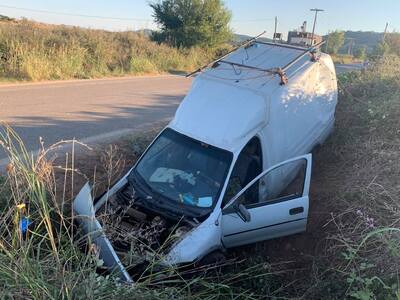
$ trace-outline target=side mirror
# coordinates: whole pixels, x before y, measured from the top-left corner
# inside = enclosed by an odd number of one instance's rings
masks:
[[[250,222],[251,218],[251,216],[249,212],[243,204],[239,204],[237,207],[236,212],[241,219],[245,222]]]

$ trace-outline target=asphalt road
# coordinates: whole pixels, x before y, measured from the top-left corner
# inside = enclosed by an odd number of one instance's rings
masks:
[[[136,129],[150,126],[156,122],[164,122],[172,117],[178,105],[190,87],[191,80],[181,76],[159,76],[155,77],[131,77],[127,78],[39,83],[4,85],[0,85],[0,121],[8,123],[18,132],[30,152],[39,148],[39,137],[42,137],[46,145],[50,145],[62,139],[70,139],[75,138],[85,142],[96,142],[111,137],[120,136]],[[5,154],[0,151],[0,165],[5,162]]]
[[[340,74],[352,71],[358,71],[362,70],[363,66],[361,63],[353,63],[351,64],[336,64],[335,66],[337,75],[338,74]]]
[[[181,76],[159,76],[155,77],[130,77],[114,79],[109,79],[39,83],[0,85],[0,121],[8,123],[18,132],[30,152],[39,148],[39,137],[42,137],[46,145],[50,145],[62,139],[70,139],[75,138],[88,143],[97,142],[108,138],[120,136],[144,127],[149,127],[156,122],[165,122],[172,117],[178,105],[190,87],[191,80]],[[360,69],[359,65],[336,65],[337,71],[339,73]],[[5,154],[0,151],[0,166],[5,163]]]

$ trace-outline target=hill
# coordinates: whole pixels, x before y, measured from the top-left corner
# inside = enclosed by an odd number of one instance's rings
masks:
[[[362,47],[366,47],[367,53],[371,53],[375,47],[382,39],[383,33],[379,32],[369,31],[352,31],[348,30],[350,31],[345,31],[345,43],[338,52],[341,54],[347,54],[350,40],[354,40],[353,50]],[[252,37],[248,35],[238,34],[234,34],[234,43],[240,43]],[[260,40],[272,41],[272,39],[267,38],[263,38]],[[326,41],[327,35],[322,36]]]
[[[13,21],[16,19],[3,15],[0,14],[0,21]]]
[[[366,31],[346,31],[345,34],[345,39],[346,39],[345,43],[341,49],[340,48],[339,53],[343,54],[347,54],[350,40],[354,41],[353,49],[361,48],[362,47],[366,47],[367,51],[367,53],[371,53],[378,43],[382,40],[383,35],[384,34],[380,32]]]

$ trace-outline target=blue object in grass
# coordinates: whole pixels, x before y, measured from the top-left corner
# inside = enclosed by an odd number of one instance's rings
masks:
[[[30,224],[31,224],[31,220],[30,222],[29,218],[23,217],[20,221],[19,226],[22,233],[26,233]]]

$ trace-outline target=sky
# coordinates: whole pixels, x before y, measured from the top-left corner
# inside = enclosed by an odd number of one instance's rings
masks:
[[[389,22],[388,31],[400,31],[400,0],[332,0],[328,1],[304,0],[226,0],[225,5],[232,13],[231,26],[235,33],[254,35],[266,30],[267,36],[271,36],[274,30],[274,16],[278,18],[278,31],[286,34],[288,30],[298,29],[304,20],[308,22],[308,30],[311,31],[314,14],[308,9],[317,7],[325,10],[318,15],[316,32],[323,35],[335,29],[383,32],[386,22]],[[25,17],[33,20],[47,23],[73,25],[119,31],[124,30],[137,30],[145,28],[156,29],[156,25],[152,19],[152,11],[147,0],[59,0],[55,1],[45,0],[0,0],[0,15],[5,15],[16,18]]]

